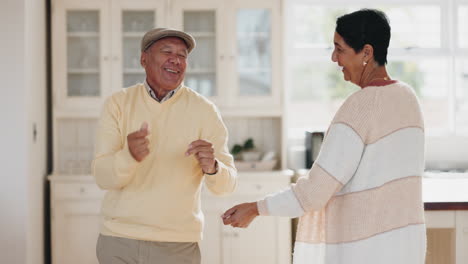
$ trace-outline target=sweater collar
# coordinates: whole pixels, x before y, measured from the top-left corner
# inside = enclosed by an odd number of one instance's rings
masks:
[[[144,85],[145,87],[151,97],[155,100],[160,103],[162,103],[168,100],[173,97],[174,94],[178,91],[179,91],[182,86],[182,84],[181,83],[178,87],[166,94],[165,98],[164,96],[160,101],[157,97],[154,91],[147,82],[147,81],[145,78]]]

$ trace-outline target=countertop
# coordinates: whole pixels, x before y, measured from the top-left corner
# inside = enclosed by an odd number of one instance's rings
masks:
[[[457,172],[453,173],[449,172],[426,172],[423,178],[423,202],[424,200],[426,210],[468,210],[468,172]]]
[[[425,204],[425,210],[468,210],[468,172],[425,172],[423,179],[423,200]],[[91,175],[80,175],[68,176],[52,175],[48,177],[50,181],[82,182],[90,183],[95,181]],[[271,177],[271,172],[257,173],[251,173],[245,172],[243,176],[247,176],[250,174],[254,174],[260,176],[265,174],[267,178]],[[293,174],[292,171],[281,171],[275,173],[281,176],[289,177]],[[307,172],[307,169],[296,173],[296,177]]]

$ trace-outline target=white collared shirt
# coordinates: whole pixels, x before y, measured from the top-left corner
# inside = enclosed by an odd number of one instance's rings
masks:
[[[157,101],[157,102],[162,103],[170,99],[182,86],[182,84],[180,85],[175,89],[166,94],[166,96],[160,100],[157,97],[155,93],[151,87],[150,87],[145,78],[144,84],[147,90],[151,97]]]

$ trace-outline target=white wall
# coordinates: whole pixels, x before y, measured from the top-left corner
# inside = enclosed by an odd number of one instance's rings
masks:
[[[41,264],[44,260],[44,187],[46,179],[47,148],[46,135],[46,40],[46,12],[45,8],[46,0],[25,0],[26,4],[25,16],[26,26],[25,34],[26,44],[25,56],[26,74],[26,86],[29,112],[26,138],[29,143],[29,155],[28,186],[27,190],[28,196],[28,206],[27,210],[28,214],[27,231],[27,251],[26,264]],[[36,126],[37,135],[35,141],[33,135],[33,127]]]
[[[45,118],[46,114],[45,103],[46,87],[45,78],[46,74],[45,53],[45,0],[0,0],[0,34],[2,38],[0,45],[0,119],[2,126],[0,133],[1,146],[0,151],[0,159],[2,165],[0,191],[0,209],[1,213],[0,222],[0,262],[12,264],[42,264],[44,259],[43,230],[44,223],[43,218],[44,204],[43,191],[46,169],[46,125]],[[37,141],[33,142],[33,123],[37,124],[38,134]]]

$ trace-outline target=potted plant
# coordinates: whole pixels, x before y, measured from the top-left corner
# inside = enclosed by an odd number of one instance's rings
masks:
[[[262,153],[257,150],[256,150],[254,142],[252,138],[248,138],[244,143],[243,145],[235,144],[232,149],[231,152],[237,160],[241,159],[245,161],[259,161]]]

